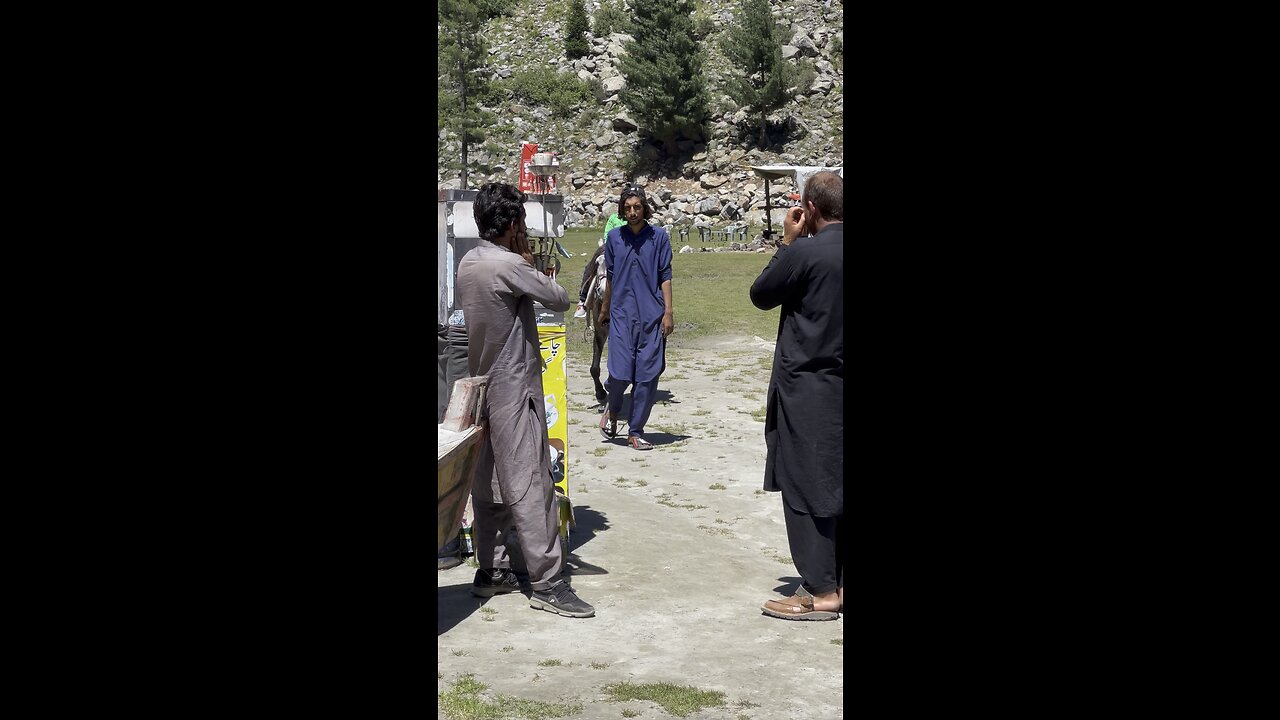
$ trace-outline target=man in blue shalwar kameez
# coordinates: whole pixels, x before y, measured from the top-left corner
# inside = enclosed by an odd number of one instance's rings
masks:
[[[672,250],[668,231],[647,222],[652,214],[641,187],[631,185],[622,192],[619,203],[619,214],[628,223],[610,231],[605,239],[604,253],[608,281],[598,320],[609,325],[608,352],[608,406],[600,421],[601,434],[608,440],[617,436],[617,419],[627,386],[633,386],[632,404],[628,423],[628,445],[637,450],[650,450],[653,446],[643,438],[643,430],[655,402],[658,379],[665,368],[665,341],[674,329],[671,282]]]

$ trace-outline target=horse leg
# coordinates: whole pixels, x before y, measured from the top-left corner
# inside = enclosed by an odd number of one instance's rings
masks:
[[[595,393],[598,403],[603,404],[607,402],[607,394],[600,380],[600,365],[604,342],[598,327],[593,334],[593,349],[590,370],[595,388]]]

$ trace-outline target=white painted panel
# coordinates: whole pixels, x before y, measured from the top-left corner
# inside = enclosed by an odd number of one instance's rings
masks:
[[[450,216],[450,223],[453,227],[452,236],[459,238],[479,238],[480,234],[474,218],[473,207],[473,201],[458,201],[452,202],[452,212]]]
[[[563,199],[558,196],[551,196],[556,199],[549,199],[545,202],[534,200],[527,201],[524,205],[526,213],[526,223],[530,237],[564,237],[564,210]]]

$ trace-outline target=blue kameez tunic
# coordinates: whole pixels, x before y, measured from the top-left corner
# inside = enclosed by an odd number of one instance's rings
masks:
[[[604,256],[611,292],[607,373],[611,378],[633,383],[642,383],[657,379],[665,369],[665,340],[661,333],[661,320],[666,308],[661,288],[662,282],[671,280],[672,249],[668,232],[663,228],[647,224],[637,235],[626,225],[611,230],[606,237]]]

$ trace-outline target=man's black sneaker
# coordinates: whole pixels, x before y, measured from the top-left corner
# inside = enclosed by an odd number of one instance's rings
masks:
[[[549,611],[563,616],[582,618],[594,616],[594,608],[580,599],[567,583],[561,581],[546,591],[533,591],[530,600],[530,606],[534,608]]]
[[[520,587],[518,580],[513,572],[508,569],[496,569],[490,570],[478,569],[470,592],[477,597],[491,597],[498,594],[503,594],[518,591]]]

